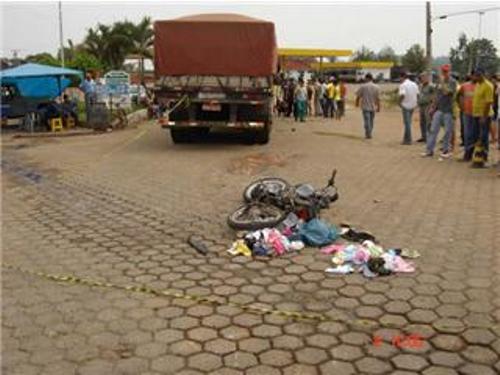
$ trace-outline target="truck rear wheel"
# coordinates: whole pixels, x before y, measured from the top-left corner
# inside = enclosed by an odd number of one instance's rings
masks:
[[[184,143],[188,143],[193,140],[192,135],[193,135],[190,129],[170,129],[170,132],[172,140],[174,144]]]
[[[264,128],[254,133],[254,142],[258,144],[266,144],[269,142],[270,136],[270,132],[271,130],[269,125],[266,125]]]

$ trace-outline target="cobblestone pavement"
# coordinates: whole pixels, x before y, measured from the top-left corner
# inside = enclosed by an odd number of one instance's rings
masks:
[[[218,306],[109,289],[59,283],[3,269],[2,310],[2,373],[13,375],[205,374],[294,375],[321,374],[494,374],[500,372],[500,260],[498,238],[500,223],[500,181],[493,170],[474,170],[452,160],[443,162],[419,158],[420,146],[399,146],[402,128],[399,112],[385,112],[376,118],[375,140],[362,140],[359,112],[348,111],[348,119],[340,123],[318,119],[301,125],[286,119],[278,119],[269,146],[248,146],[232,138],[214,139],[202,144],[174,145],[155,124],[142,124],[140,128],[96,136],[48,139],[3,138],[2,198],[3,261],[38,271],[76,275],[119,284],[141,284],[215,298],[223,304]],[[415,274],[367,280],[357,275],[330,276],[323,273],[330,260],[315,249],[306,249],[297,255],[261,261],[229,256],[224,252],[234,235],[225,225],[225,215],[240,202],[242,188],[257,176],[278,175],[294,182],[309,181],[317,185],[324,183],[332,167],[337,167],[341,199],[324,216],[332,222],[348,222],[375,233],[383,245],[417,248],[422,254]],[[229,301],[285,310],[319,313],[340,320],[370,319],[381,323],[376,328],[337,322],[298,321],[280,316],[254,314],[224,304]],[[397,348],[391,343],[395,336],[419,334],[424,340],[419,348]],[[211,250],[207,257],[198,254],[185,243],[189,234],[198,235]],[[373,336],[383,339],[374,345]]]

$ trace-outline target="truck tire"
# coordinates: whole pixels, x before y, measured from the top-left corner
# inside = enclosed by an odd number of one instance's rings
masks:
[[[264,128],[254,133],[254,142],[261,145],[266,144],[269,142],[270,136],[270,126],[268,125],[267,124]]]
[[[172,140],[174,144],[184,143],[188,143],[192,141],[192,132],[188,129],[170,129],[170,132]]]

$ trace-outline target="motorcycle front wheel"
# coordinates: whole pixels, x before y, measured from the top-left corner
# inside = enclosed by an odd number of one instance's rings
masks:
[[[249,203],[238,208],[228,216],[228,225],[232,228],[238,230],[257,230],[265,228],[271,228],[276,226],[282,222],[286,217],[286,213],[277,207],[260,203]]]

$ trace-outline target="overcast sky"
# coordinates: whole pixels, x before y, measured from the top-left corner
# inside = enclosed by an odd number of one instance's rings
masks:
[[[88,29],[100,22],[105,24],[124,19],[136,21],[147,15],[155,20],[173,18],[189,14],[213,12],[229,12],[240,13],[272,21],[276,24],[279,47],[355,49],[365,45],[376,51],[388,44],[400,54],[416,42],[425,47],[425,2],[337,2],[328,4],[311,1],[299,3],[271,3],[215,2],[191,3],[156,1],[128,2],[63,2],[64,40],[71,39],[76,43],[82,41]],[[12,56],[12,50],[19,50],[20,56],[47,51],[55,54],[58,47],[58,2],[2,2],[2,43],[0,52],[2,56]],[[479,17],[476,13],[435,21],[433,34],[434,56],[448,54],[451,45],[455,45],[460,32],[464,32],[471,37],[478,37]],[[467,10],[498,7],[500,2],[432,2],[432,11],[434,16]],[[485,13],[482,19],[482,35],[494,41],[500,51],[500,11]]]

